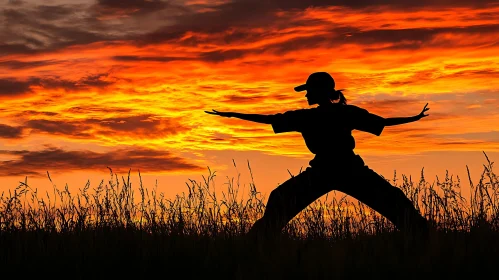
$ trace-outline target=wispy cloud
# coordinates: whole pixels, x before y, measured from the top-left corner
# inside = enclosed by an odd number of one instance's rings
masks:
[[[0,97],[9,96],[7,97],[12,97],[25,94],[31,91],[30,87],[32,83],[24,81],[20,81],[13,79],[1,79],[0,77]]]
[[[91,88],[104,88],[114,83],[113,79],[108,79],[108,73],[101,73],[99,74],[94,74],[83,77],[76,80],[71,80],[56,76],[40,77],[29,77],[25,79],[19,79],[14,77],[4,78],[0,78],[0,96],[11,97],[37,92],[32,88],[36,87],[47,90],[54,89],[62,89],[66,91],[78,91],[87,90]]]
[[[6,61],[0,61],[0,68],[6,68],[10,70],[17,70],[26,69],[45,66],[52,65],[53,65],[59,62],[56,60],[44,60],[30,61],[12,60],[8,60]]]
[[[141,139],[147,137],[150,139],[165,137],[188,131],[188,127],[184,126],[176,119],[172,119],[151,115],[137,115],[133,116],[128,116],[108,118],[90,118],[82,120],[60,120],[38,119],[33,119],[26,122],[25,126],[34,132],[43,133],[51,135],[59,135],[71,138],[78,138],[97,139],[102,136],[109,137],[118,137],[125,136],[131,138]]]
[[[21,138],[23,133],[23,127],[15,126],[11,126],[3,124],[0,124],[0,138],[4,138],[11,139]]]
[[[105,153],[99,153],[91,151],[73,151],[50,147],[45,147],[44,149],[32,151],[23,150],[13,151],[1,150],[0,154],[17,157],[17,159],[9,160],[0,162],[0,176],[20,176],[24,175],[45,176],[47,171],[71,172],[81,170],[104,170],[109,167],[118,172],[125,172],[130,169],[137,170],[144,172],[164,172],[189,171],[198,171],[203,168],[171,153],[167,151],[161,151],[142,148],[138,148],[118,149],[114,151]]]

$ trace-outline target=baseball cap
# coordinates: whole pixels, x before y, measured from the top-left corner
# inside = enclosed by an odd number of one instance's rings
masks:
[[[311,74],[310,74],[305,84],[300,85],[294,88],[295,92],[299,92],[313,88],[316,89],[329,89],[333,90],[335,87],[335,82],[331,75],[329,73],[325,72],[315,72]]]

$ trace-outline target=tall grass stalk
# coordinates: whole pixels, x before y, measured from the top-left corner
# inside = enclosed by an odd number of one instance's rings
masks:
[[[217,173],[208,169],[208,176],[203,176],[201,181],[189,180],[186,184],[186,191],[171,198],[166,198],[164,194],[157,191],[157,185],[151,189],[144,187],[139,171],[140,184],[137,189],[132,188],[129,171],[127,177],[119,177],[109,168],[110,178],[107,182],[101,181],[99,185],[93,188],[89,182],[76,193],[70,192],[67,184],[62,190],[53,185],[52,193],[39,194],[36,188],[32,188],[26,180],[13,190],[3,191],[0,197],[0,232],[23,232],[38,231],[63,233],[102,229],[129,229],[154,234],[216,237],[232,237],[242,235],[249,230],[254,221],[264,214],[266,198],[257,189],[248,163],[251,180],[246,190],[245,185],[241,186],[240,179],[228,178],[223,191],[219,192],[215,191],[214,179]],[[454,231],[468,232],[478,228],[492,230],[497,230],[499,225],[499,181],[493,170],[493,164],[485,154],[487,162],[478,182],[472,182],[470,175],[467,179],[471,191],[469,197],[463,197],[461,190],[461,179],[448,174],[432,183],[427,181],[422,170],[418,181],[404,175],[399,179],[395,173],[393,180],[387,180],[400,189],[408,196],[418,210],[438,229],[445,232]],[[367,206],[340,193],[333,192],[316,201],[304,210],[287,225],[284,231],[291,238],[303,239],[318,238],[338,239],[349,238],[361,235],[374,235],[395,230],[392,224]],[[46,173],[51,182],[50,174]]]

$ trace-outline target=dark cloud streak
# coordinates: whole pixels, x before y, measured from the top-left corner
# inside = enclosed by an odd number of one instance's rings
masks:
[[[97,18],[87,15],[75,17],[75,12],[85,10],[85,6],[81,5],[56,5],[48,6],[44,5],[36,6],[28,6],[24,5],[21,7],[4,9],[0,15],[3,20],[6,24],[4,28],[0,30],[0,37],[4,43],[0,45],[0,52],[7,54],[31,54],[55,51],[69,46],[86,44],[101,41],[111,41],[117,38],[108,32],[101,32],[103,27]]]
[[[268,99],[268,97],[260,95],[260,96],[237,95],[229,95],[224,97],[224,102],[234,103],[243,104],[257,104],[262,102]]]
[[[7,61],[1,61],[0,64],[0,68],[6,68],[11,70],[15,70],[26,69],[44,66],[57,64],[59,62],[55,60],[45,60],[29,61],[9,60]]]
[[[0,154],[15,156],[20,157],[17,159],[4,161],[0,161],[0,176],[20,176],[33,175],[39,177],[46,176],[46,172],[58,171],[67,172],[82,170],[96,171],[100,170],[103,171],[110,167],[117,172],[126,172],[130,169],[148,172],[195,171],[204,169],[166,151],[161,151],[144,148],[133,148],[121,149],[104,153],[98,153],[91,151],[69,151],[58,148],[50,147],[46,147],[45,149],[37,151],[12,151],[0,150]]]
[[[75,91],[93,88],[104,88],[114,83],[116,79],[110,77],[109,73],[101,73],[97,74],[94,74],[82,77],[77,80],[70,80],[55,76],[41,77],[30,77],[23,80],[19,80],[13,77],[9,78],[0,78],[0,97],[5,96],[16,96],[26,94],[32,92],[32,87],[37,86],[47,89],[63,89],[67,91]]]
[[[24,129],[23,127],[16,127],[3,124],[0,124],[0,138],[13,139],[17,139],[22,138],[22,136]]]
[[[132,62],[139,62],[143,61],[152,62],[163,62],[178,61],[193,60],[193,58],[183,57],[177,57],[157,56],[141,56],[126,55],[122,56],[114,56],[111,58],[117,61]]]
[[[175,135],[189,130],[189,127],[182,125],[178,119],[171,119],[148,114],[143,115],[128,116],[108,118],[90,118],[80,121],[66,120],[50,120],[46,119],[30,120],[25,123],[26,127],[30,128],[36,132],[47,133],[54,135],[60,135],[78,138],[94,138],[100,135],[107,135],[117,137],[124,135],[132,137],[141,137],[146,136],[150,138],[159,137],[163,137],[167,135]]]
[[[130,113],[134,110],[133,109],[127,108],[112,107],[112,106],[105,107],[89,106],[80,106],[76,107],[72,107],[66,110],[66,111],[70,113],[81,114],[87,115],[88,114],[98,114],[117,113],[121,113],[125,114]]]
[[[95,6],[93,7],[97,13],[101,15],[120,14],[145,14],[165,9],[170,6],[169,2],[160,0],[129,0],[125,1],[121,0],[98,0]]]
[[[82,123],[46,120],[41,119],[39,120],[30,120],[25,123],[26,126],[36,131],[43,132],[60,135],[70,135],[76,137],[91,138],[92,134],[84,132],[91,129],[91,126],[86,125]]]
[[[24,81],[20,81],[15,79],[4,78],[0,78],[0,97],[8,96],[17,96],[25,94],[31,91],[30,86],[31,86],[31,82]]]

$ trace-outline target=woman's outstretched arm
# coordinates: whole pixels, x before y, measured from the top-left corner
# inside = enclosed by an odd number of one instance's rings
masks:
[[[247,114],[232,112],[222,112],[214,110],[210,111],[205,111],[206,113],[230,118],[233,117],[258,123],[271,124],[275,116],[271,115],[251,114]]]
[[[429,103],[427,103],[421,112],[421,113],[415,116],[409,117],[388,118],[385,118],[384,125],[386,126],[390,126],[403,124],[413,122],[419,120],[424,117],[428,116],[429,115],[424,113],[430,109],[431,108],[427,108],[428,104]]]

